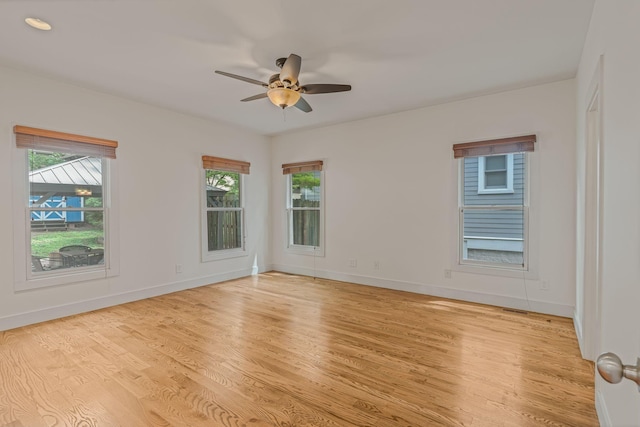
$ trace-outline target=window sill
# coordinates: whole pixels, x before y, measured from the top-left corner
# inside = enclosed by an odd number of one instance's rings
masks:
[[[31,278],[24,281],[19,281],[15,283],[14,288],[17,291],[25,291],[49,287],[58,286],[106,278],[117,275],[116,273],[104,268],[98,269],[92,268],[88,269],[84,268],[71,271],[68,270],[59,272],[48,272],[36,274]]]
[[[286,248],[286,252],[288,253],[300,255],[315,256],[324,257],[324,249],[321,247],[308,246],[300,245],[291,245]]]
[[[457,264],[451,270],[462,273],[488,275],[492,276],[516,278],[524,278],[528,280],[537,280],[538,278],[537,272],[533,271],[530,267],[528,270],[518,266],[513,267],[492,265],[476,264]]]
[[[508,189],[479,189],[477,193],[482,195],[489,194],[514,194],[514,190],[510,188],[506,188]]]
[[[241,247],[236,249],[232,249],[216,251],[212,251],[204,252],[202,256],[202,262],[209,262],[227,259],[243,257],[247,256],[247,251]]]

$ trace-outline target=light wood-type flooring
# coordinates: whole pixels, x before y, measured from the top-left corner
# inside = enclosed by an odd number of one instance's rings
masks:
[[[50,426],[245,426],[249,427],[344,426],[598,426],[594,405],[593,365],[581,359],[571,320],[547,315],[514,313],[499,308],[402,292],[274,272],[185,291],[0,333],[0,426],[25,427]]]

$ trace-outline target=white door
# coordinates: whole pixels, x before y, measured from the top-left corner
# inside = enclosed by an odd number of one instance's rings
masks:
[[[600,348],[601,314],[600,302],[601,296],[601,272],[602,268],[601,259],[602,229],[602,176],[601,161],[602,157],[601,136],[601,106],[600,79],[602,67],[600,63],[592,82],[591,96],[585,112],[586,124],[586,133],[584,203],[584,250],[582,263],[583,297],[583,313],[582,318],[583,342],[582,349],[583,357],[589,360],[595,360],[599,353]]]
[[[600,2],[607,11],[609,38],[603,68],[603,77],[600,93],[602,100],[602,126],[601,139],[602,169],[601,258],[599,312],[600,324],[598,353],[611,352],[617,354],[625,365],[635,365],[640,354],[640,82],[640,57],[636,49],[631,48],[631,40],[640,41],[640,29],[637,24],[640,17],[640,1]],[[596,373],[596,405],[602,425],[616,427],[640,427],[640,394],[636,383],[624,378],[617,384],[607,383]]]
[[[633,380],[640,381],[640,327],[640,311],[636,307],[640,297],[640,287],[636,281],[628,280],[626,285],[621,278],[621,284],[615,292],[624,290],[625,298],[611,298],[611,305],[607,304],[607,279],[603,283],[604,298],[602,322],[602,347],[608,352],[613,353],[613,357],[604,354],[598,359],[597,366],[598,370],[603,369],[601,375],[596,374],[596,407],[602,427],[640,427],[640,392],[639,385]],[[612,383],[606,382],[604,378],[608,378]],[[624,369],[619,365],[627,365]]]

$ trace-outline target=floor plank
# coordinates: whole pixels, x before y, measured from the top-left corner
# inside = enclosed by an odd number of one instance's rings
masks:
[[[593,364],[581,359],[571,319],[530,313],[514,313],[494,307],[371,287],[272,272],[261,275],[198,288],[0,333],[0,426],[75,425],[98,426],[277,426],[378,427],[411,426],[598,426],[594,405]]]

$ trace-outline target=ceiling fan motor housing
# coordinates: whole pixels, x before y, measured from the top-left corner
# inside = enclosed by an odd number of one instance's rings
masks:
[[[275,63],[278,68],[282,69],[283,66],[287,59],[288,58],[278,58]]]
[[[280,86],[282,86],[282,84],[280,81],[279,74],[274,74],[270,77],[269,82],[269,87],[272,88]]]
[[[299,87],[297,84],[292,84],[288,81],[282,81],[280,80],[280,76],[279,74],[275,74],[270,77],[269,82],[269,88],[273,88],[284,87],[293,90],[298,91]]]

